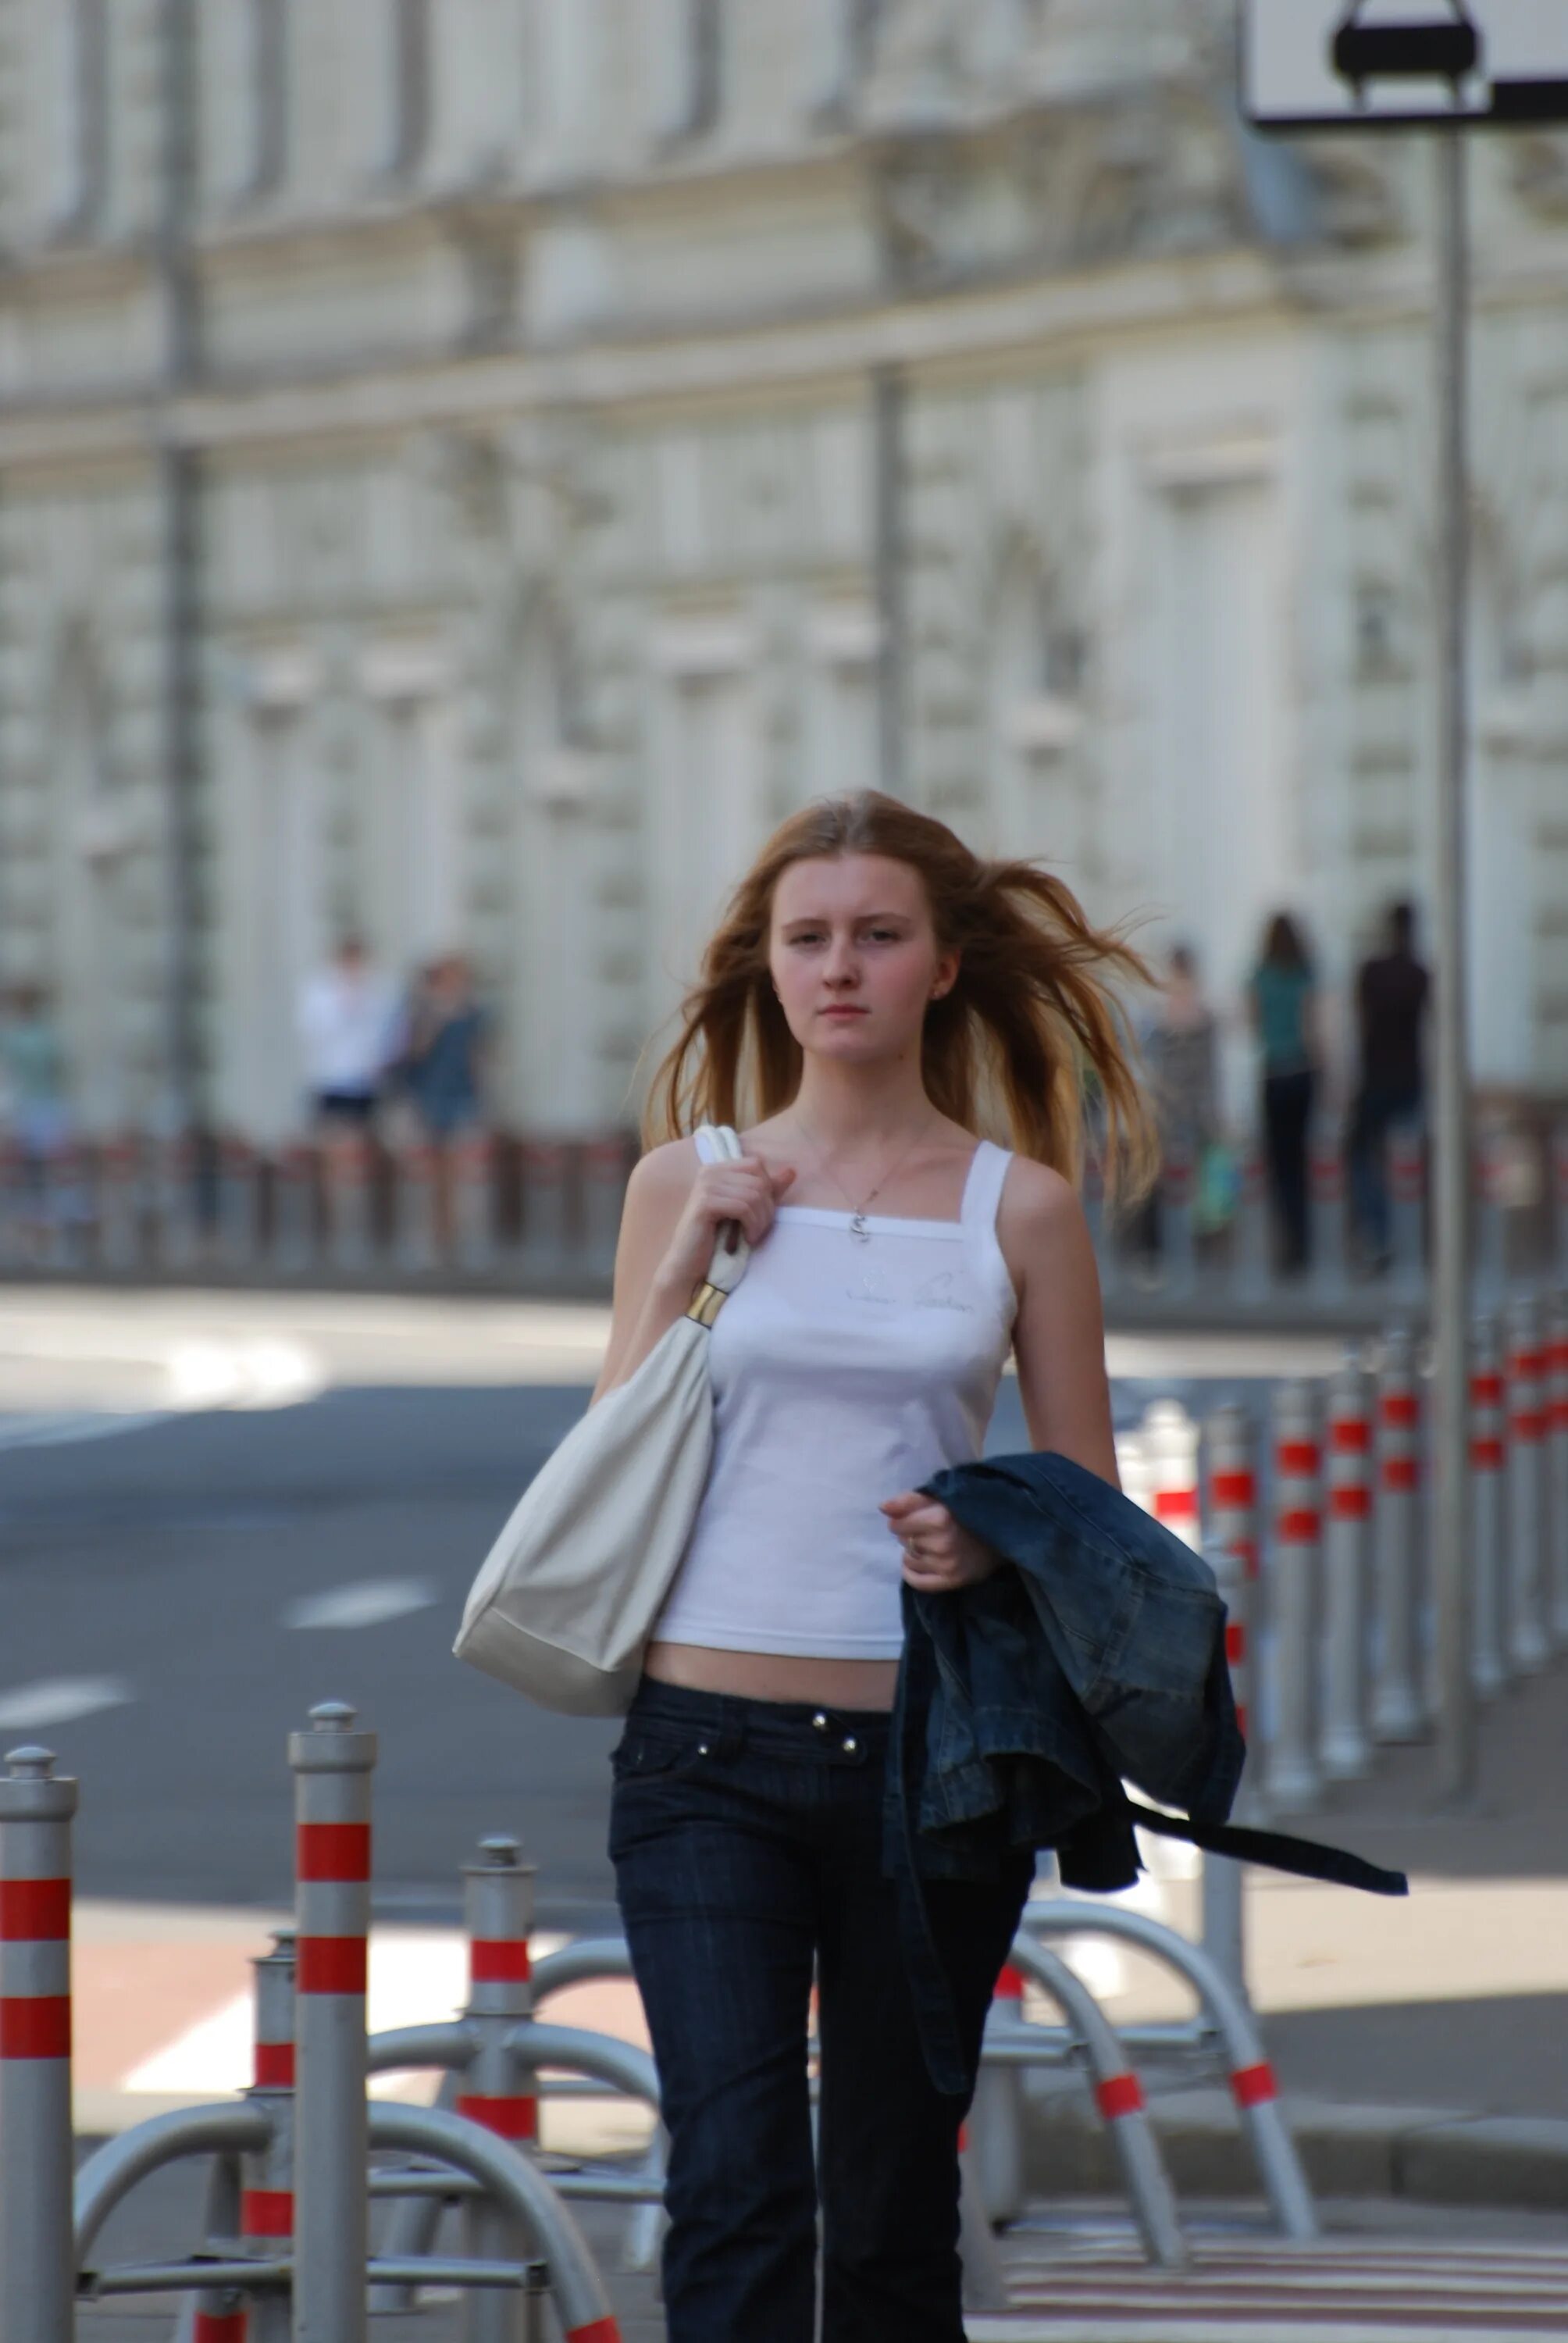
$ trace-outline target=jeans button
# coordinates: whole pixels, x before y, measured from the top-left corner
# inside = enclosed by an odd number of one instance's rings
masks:
[[[826,1732],[829,1728],[829,1719],[825,1713],[819,1711],[813,1715],[812,1722],[814,1728],[819,1731]]]
[[[856,1750],[858,1745],[856,1740],[852,1737],[846,1737],[842,1744],[843,1750],[847,1753],[853,1754]]]
[[[705,1756],[709,1754],[709,1746],[707,1743],[699,1744],[698,1754]]]

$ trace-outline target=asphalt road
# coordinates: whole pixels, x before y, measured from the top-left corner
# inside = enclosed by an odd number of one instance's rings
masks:
[[[552,1717],[452,1659],[450,1643],[472,1575],[518,1492],[587,1401],[581,1384],[520,1387],[335,1388],[304,1404],[252,1412],[187,1413],[115,1434],[0,1451],[0,1748],[40,1738],[83,1783],[76,1853],[80,1894],[136,1899],[284,1906],[289,1902],[292,1797],[285,1740],[317,1700],[346,1698],[382,1736],[375,1793],[377,1902],[385,1917],[456,1918],[460,1866],[481,1835],[514,1832],[538,1864],[540,1923],[588,1929],[612,1920],[604,1826],[611,1722]],[[1012,1382],[1003,1383],[990,1447],[1027,1444]],[[1131,1423],[1156,1386],[1127,1382],[1117,1386],[1118,1417]],[[1237,1387],[1210,1383],[1189,1402],[1206,1406]]]

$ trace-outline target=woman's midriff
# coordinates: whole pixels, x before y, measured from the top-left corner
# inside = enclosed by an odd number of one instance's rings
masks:
[[[841,1710],[892,1710],[899,1666],[897,1660],[854,1660],[735,1651],[655,1641],[645,1654],[644,1673],[656,1680],[686,1688],[765,1701],[811,1704]]]

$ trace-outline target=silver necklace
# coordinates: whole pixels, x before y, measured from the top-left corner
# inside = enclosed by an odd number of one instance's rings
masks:
[[[851,1208],[849,1233],[854,1242],[862,1244],[869,1242],[872,1233],[866,1221],[867,1210],[898,1169],[901,1167],[927,1129],[933,1127],[931,1121],[922,1126],[909,1144],[881,1175],[877,1183],[858,1206],[824,1158],[820,1144],[798,1117],[799,1126],[816,1151],[819,1166],[832,1181]]]

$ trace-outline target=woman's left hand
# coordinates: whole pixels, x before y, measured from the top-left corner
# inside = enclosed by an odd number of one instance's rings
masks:
[[[951,1592],[986,1578],[999,1567],[1001,1557],[991,1548],[961,1526],[946,1508],[916,1490],[882,1501],[880,1506],[890,1528],[904,1547],[902,1576],[915,1591],[926,1593]]]

